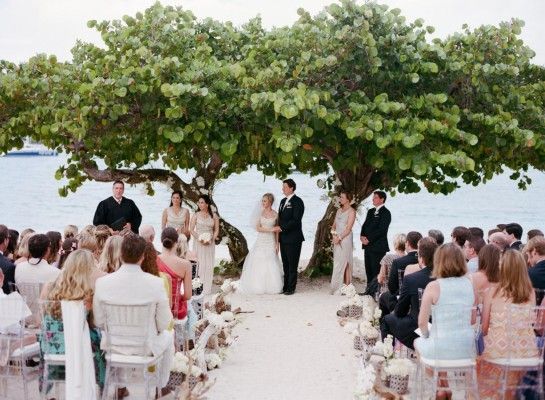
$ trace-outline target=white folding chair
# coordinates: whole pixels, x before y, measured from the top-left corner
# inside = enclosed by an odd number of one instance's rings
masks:
[[[148,338],[149,326],[154,320],[155,303],[150,303],[135,305],[121,305],[104,302],[100,304],[104,309],[106,321],[104,327],[104,342],[106,346],[106,375],[102,398],[104,400],[109,399],[109,388],[113,385],[115,394],[118,387],[126,386],[129,373],[139,370],[142,374],[145,391],[145,400],[149,399],[152,388],[159,388],[158,366],[164,354],[151,355],[149,344],[153,338]]]
[[[439,379],[448,381],[450,389],[465,392],[467,397],[468,391],[475,399],[479,399],[477,382],[476,365],[475,334],[474,329],[470,324],[475,312],[475,307],[454,304],[450,305],[443,304],[432,307],[432,317],[433,323],[431,328],[430,337],[426,340],[431,340],[433,350],[431,356],[425,357],[420,354],[417,369],[417,379],[419,386],[417,395],[419,399],[427,398],[424,392],[424,387],[431,387],[431,395],[434,399],[439,388]],[[428,376],[427,371],[431,371],[431,384],[427,386]],[[461,353],[454,356],[449,349],[457,349]]]
[[[523,390],[532,390],[540,399],[544,398],[543,374],[545,337],[545,306],[530,306],[510,304],[507,308],[507,317],[508,325],[506,331],[506,344],[507,354],[506,358],[486,359],[482,361],[495,365],[500,368],[502,372],[499,390],[505,400],[506,393]],[[524,377],[513,386],[509,381],[510,372],[517,372],[525,373]],[[529,336],[533,339],[529,342],[520,339]],[[493,382],[497,388],[497,382]]]
[[[43,283],[33,282],[17,282],[15,285],[16,290],[21,294],[32,313],[31,317],[27,318],[26,323],[28,328],[39,328],[40,324],[40,296],[43,285]]]
[[[30,382],[38,378],[39,375],[37,367],[28,367],[28,361],[39,355],[39,343],[25,344],[24,318],[31,314],[23,299],[17,292],[10,295],[0,299],[0,379],[5,386],[3,388],[6,393],[0,393],[0,397],[12,398],[16,397],[12,390],[7,394],[8,389],[7,384],[21,377],[23,388],[23,395],[25,400],[29,399],[28,387]]]

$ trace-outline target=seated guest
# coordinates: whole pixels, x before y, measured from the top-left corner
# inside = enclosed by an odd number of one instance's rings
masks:
[[[59,262],[58,267],[61,270],[66,260],[70,254],[78,248],[78,242],[76,238],[74,237],[70,237],[72,238],[65,239],[61,245]]]
[[[395,307],[397,300],[397,296],[399,292],[399,272],[403,273],[406,267],[411,264],[415,264],[418,262],[417,251],[418,241],[423,237],[419,232],[411,231],[407,235],[406,249],[407,253],[405,256],[395,259],[392,264],[388,279],[388,291],[381,295],[379,301],[379,305],[382,311],[382,315],[384,316],[390,313]]]
[[[545,238],[537,236],[529,241],[526,246],[526,251],[528,255],[528,260],[531,267],[528,271],[529,276],[532,286],[536,289],[545,289]]]
[[[438,246],[442,245],[444,242],[444,237],[443,233],[439,230],[435,229],[432,229],[428,231],[428,236],[433,238],[435,239]]]
[[[545,236],[543,232],[541,230],[537,229],[532,229],[527,232],[527,241],[528,241],[535,237],[543,237]]]
[[[162,279],[142,271],[141,266],[144,256],[146,241],[137,235],[129,234],[124,237],[121,248],[121,258],[123,263],[118,270],[97,280],[93,302],[93,308],[95,324],[100,327],[104,326],[106,319],[106,309],[103,302],[121,305],[139,305],[145,303],[154,303],[153,310],[152,323],[149,324],[147,353],[157,355],[164,354],[157,370],[160,386],[164,388],[167,384],[174,350],[173,333],[167,330],[172,320],[172,315]],[[131,355],[131,348],[121,346],[111,345],[107,350],[117,353]]]
[[[154,242],[155,236],[155,231],[152,225],[146,224],[144,224],[140,226],[139,231],[139,235],[144,238],[147,242],[152,243]]]
[[[9,232],[8,228],[4,225],[0,225],[0,270],[3,274],[2,291],[3,293],[8,294],[10,293],[10,284],[13,284],[15,281],[15,266],[5,255],[8,247],[9,241]]]
[[[92,253],[96,263],[98,264],[98,259],[100,255],[98,251],[98,244],[94,233],[92,234],[86,233],[82,231],[78,238],[78,249],[83,249],[88,250]]]
[[[110,236],[112,236],[110,229],[107,225],[98,225],[95,230],[94,235],[95,239],[97,243],[97,252],[96,250],[97,257],[95,258],[99,259],[104,247],[107,240]]]
[[[517,223],[510,223],[505,226],[504,232],[507,236],[508,242],[509,244],[509,248],[517,250],[521,250],[523,246],[521,240],[523,232],[522,226]]]
[[[92,271],[95,267],[93,256],[89,251],[80,249],[73,252],[68,256],[61,272],[55,281],[45,285],[42,291],[41,298],[48,301],[77,300],[83,300],[87,311],[87,320],[89,324],[89,332],[95,367],[95,378],[100,387],[104,386],[105,370],[106,364],[104,354],[100,348],[101,337],[100,331],[92,325],[91,311],[93,298]],[[40,337],[42,351],[47,348],[48,353],[65,354],[64,329],[60,307],[60,303],[54,304],[45,311],[43,325],[50,334],[47,338]],[[50,379],[64,379],[64,366],[52,366],[50,370]]]
[[[471,318],[460,318],[465,309],[476,304],[476,298],[472,284],[467,274],[467,266],[462,252],[457,244],[451,243],[439,246],[434,255],[432,277],[437,279],[428,284],[423,293],[418,320],[418,324],[423,336],[418,338],[414,342],[414,347],[421,357],[432,359],[438,358],[445,359],[456,359],[469,357],[473,354],[474,344],[474,331],[471,325]],[[428,325],[431,315],[432,305],[436,310],[436,317],[430,333]],[[441,313],[441,306],[449,306],[449,312]],[[451,310],[456,307],[460,307],[460,312],[456,313]]]
[[[4,255],[7,258],[12,262],[16,261],[15,260],[15,250],[16,250],[19,238],[19,233],[18,231],[13,229],[9,229],[9,240],[8,245],[6,251]]]
[[[123,237],[115,235],[108,238],[104,246],[104,248],[101,254],[98,265],[99,269],[107,273],[111,273],[117,271],[121,263],[121,246],[123,239]]]
[[[501,231],[500,231],[492,233],[489,237],[489,244],[491,244],[495,246],[503,253],[503,251],[509,247],[509,244],[508,239],[506,234]]]
[[[15,282],[18,283],[22,282],[29,283],[47,283],[55,280],[59,274],[60,270],[48,264],[46,260],[49,253],[50,245],[50,239],[44,234],[35,234],[28,239],[28,246],[30,257],[28,261],[17,264],[15,271]]]
[[[400,341],[406,346],[413,349],[413,342],[418,336],[414,331],[418,326],[418,316],[420,308],[419,289],[424,289],[432,279],[430,276],[433,269],[433,261],[434,253],[438,246],[433,238],[427,237],[422,239],[418,243],[418,259],[420,270],[409,275],[404,278],[400,291],[400,296],[396,306],[394,312],[385,316],[381,325],[381,330],[383,338],[390,334]]]
[[[463,249],[467,261],[468,273],[475,273],[478,269],[479,253],[481,249],[485,246],[485,242],[481,237],[471,236],[465,243]]]
[[[514,304],[530,308],[535,305],[535,295],[527,271],[526,264],[520,252],[510,248],[501,256],[499,282],[485,294],[482,317],[482,330],[484,337],[484,350],[478,362],[479,390],[481,398],[491,399],[500,398],[515,398],[515,393],[504,393],[499,390],[497,383],[503,374],[501,369],[485,361],[500,358],[517,358],[536,357],[538,353],[535,343],[535,336],[532,326],[533,320],[529,317],[534,313],[516,312],[510,313],[508,307]],[[515,386],[523,374],[518,371],[511,371],[507,376],[508,386]],[[508,329],[517,329],[516,335],[508,335]],[[512,340],[516,340],[516,343],[511,342],[510,347],[505,344]],[[524,330],[522,326],[528,326]]]
[[[479,251],[478,264],[478,270],[470,275],[471,277],[475,291],[478,297],[478,304],[482,304],[484,293],[494,284],[498,282],[499,278],[499,262],[501,254],[500,250],[495,246],[491,244],[487,244]]]
[[[68,225],[64,228],[63,237],[64,235],[64,240],[71,238],[76,238],[76,237],[78,234],[78,227],[75,225]]]
[[[471,235],[471,234],[468,228],[462,226],[458,226],[453,229],[453,230],[451,234],[452,243],[454,243],[460,247],[462,249],[464,245]]]
[[[47,258],[47,262],[54,267],[58,268],[60,255],[60,250],[62,242],[62,237],[60,232],[54,231],[50,231],[45,234],[50,240],[50,249],[49,254]]]
[[[192,291],[192,270],[190,262],[177,256],[175,247],[178,241],[179,235],[175,228],[168,227],[164,229],[161,235],[161,239],[163,246],[162,253],[157,258],[158,269],[169,276],[172,284],[171,302],[173,307],[177,307],[173,311],[175,319],[183,319],[187,314],[187,300],[191,299]],[[183,289],[183,294],[177,288]]]
[[[484,232],[481,228],[477,227],[471,227],[469,228],[468,228],[470,233],[470,237],[475,238],[477,237],[483,239],[484,241]]]
[[[35,232],[27,229],[21,233],[19,242],[15,252],[15,259],[14,263],[16,266],[20,263],[28,261],[30,254],[28,248],[28,242],[30,238]],[[24,234],[27,230],[29,233]]]
[[[169,299],[169,304],[171,299],[172,293],[171,279],[169,275],[163,272],[159,271],[157,262],[158,260],[156,251],[152,243],[146,241],[146,246],[144,252],[144,257],[142,262],[141,267],[143,271],[150,274],[162,278],[165,287],[165,291]]]
[[[394,238],[394,252],[388,253],[381,259],[380,263],[381,267],[377,279],[378,283],[382,285],[387,283],[392,263],[397,258],[405,256],[406,244],[406,234],[397,234]]]

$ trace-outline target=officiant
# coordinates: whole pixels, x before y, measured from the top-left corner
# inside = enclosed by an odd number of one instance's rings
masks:
[[[107,225],[114,231],[120,231],[124,229],[128,229],[137,234],[142,220],[142,215],[133,200],[123,197],[124,189],[124,183],[118,180],[113,183],[113,196],[101,201],[98,205],[93,220],[93,225],[97,226],[103,224]]]

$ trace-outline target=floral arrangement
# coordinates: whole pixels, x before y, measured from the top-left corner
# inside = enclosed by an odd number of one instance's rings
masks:
[[[408,359],[400,358],[398,359],[392,359],[388,361],[385,367],[385,371],[388,376],[405,376],[409,375],[414,368],[413,362]]]
[[[369,400],[377,398],[375,395],[374,387],[376,379],[376,371],[372,365],[367,365],[358,372],[357,384],[356,389],[354,395],[354,400]]]
[[[203,232],[205,233],[201,233],[198,237],[198,241],[204,244],[208,244],[211,242],[212,238],[211,234],[208,232]]]
[[[226,323],[232,322],[235,320],[235,316],[233,312],[229,311],[225,311],[220,314],[220,315]]]
[[[380,319],[382,315],[382,310],[377,306],[374,311],[371,323],[372,323],[373,326],[378,327],[380,326]]]
[[[358,325],[358,329],[356,331],[358,335],[364,338],[371,339],[377,339],[379,336],[379,332],[372,324],[367,321],[363,321]]]
[[[189,375],[195,377],[200,377],[203,373],[202,369],[194,365],[192,356],[189,356],[181,352],[176,352],[174,356],[173,361],[171,367],[171,372],[175,372],[182,373],[185,375]]]
[[[383,357],[387,360],[392,358],[394,356],[393,339],[392,335],[388,335],[384,340],[385,341],[378,341],[375,345],[372,350],[372,354],[378,355]]]
[[[222,359],[218,354],[214,353],[209,353],[205,355],[205,359],[207,367],[208,370],[212,370],[221,367],[222,361]]]
[[[199,289],[203,287],[203,282],[198,278],[194,278],[192,281],[192,289],[195,290]]]
[[[238,281],[234,281],[231,279],[226,279],[223,283],[220,288],[220,293],[224,295],[227,295],[233,293],[237,291],[239,287],[239,283]]]
[[[353,284],[348,284],[350,285],[343,285],[340,290],[341,295],[344,295],[348,297],[353,297],[357,295],[357,292]]]

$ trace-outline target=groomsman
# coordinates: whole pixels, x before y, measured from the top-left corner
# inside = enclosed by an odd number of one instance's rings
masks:
[[[384,205],[387,197],[385,191],[374,191],[372,200],[374,207],[368,211],[365,221],[362,225],[360,239],[364,253],[365,266],[368,285],[378,275],[380,268],[380,261],[389,250],[387,236],[388,230],[391,220],[391,213]]]
[[[124,189],[124,183],[118,180],[114,182],[112,190],[113,195],[99,203],[96,210],[93,221],[94,226],[103,224],[108,226],[115,231],[120,231],[123,229],[129,229],[137,234],[142,220],[142,215],[133,200],[123,197]]]
[[[304,204],[301,198],[295,195],[296,183],[291,179],[287,179],[283,181],[282,191],[286,197],[281,200],[278,215],[278,226],[274,227],[274,231],[279,233],[280,250],[284,273],[284,282],[282,294],[290,295],[294,294],[296,288],[298,267],[302,244],[304,240],[302,229],[302,219],[304,212]]]

